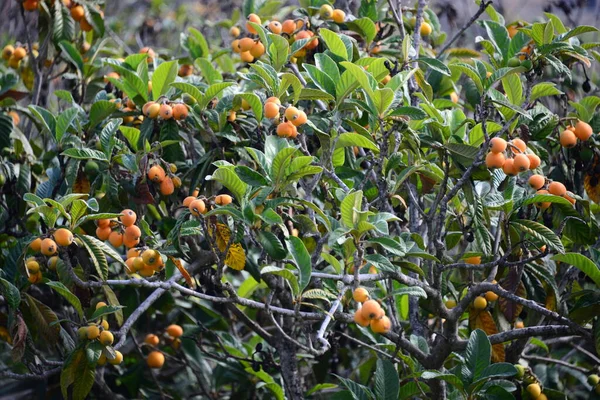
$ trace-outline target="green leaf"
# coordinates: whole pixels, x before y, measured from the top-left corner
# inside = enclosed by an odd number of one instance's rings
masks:
[[[334,97],[328,93],[318,89],[302,88],[298,100],[321,100],[330,101],[334,100]]]
[[[490,365],[491,351],[491,344],[485,332],[480,329],[476,329],[471,334],[467,346],[465,354],[466,364],[472,374],[474,381],[482,375],[484,370]]]
[[[257,121],[260,122],[263,118],[263,107],[261,99],[257,95],[253,93],[240,93],[235,96],[242,98],[248,102],[254,114]]]
[[[248,167],[244,166],[236,166],[235,171],[238,175],[241,180],[251,186],[256,187],[267,186],[270,182],[263,175],[256,171]]]
[[[124,306],[106,305],[95,310],[95,311],[89,319],[92,320],[97,320],[101,317],[115,313],[119,311],[124,308]]]
[[[317,67],[307,63],[302,64],[308,75],[316,86],[320,89],[332,95],[335,95],[335,84],[331,77]]]
[[[377,33],[377,28],[375,24],[371,19],[367,17],[362,17],[364,18],[359,18],[352,21],[346,23],[350,29],[358,33],[365,38],[367,42],[371,42],[375,37]]]
[[[556,88],[554,83],[548,82],[543,82],[533,86],[531,93],[531,102],[532,102],[542,97],[549,96],[553,96],[560,95],[564,92],[562,92]]]
[[[340,206],[342,223],[348,228],[353,229],[358,221],[357,216],[357,211],[361,211],[362,203],[363,191],[358,191],[346,195],[346,196],[342,201]]]
[[[522,83],[519,74],[510,74],[502,78],[502,86],[508,99],[512,104],[517,105],[521,105],[522,101],[523,93]]]
[[[108,246],[105,242],[98,239],[92,236],[86,235],[79,235],[85,237],[88,241],[92,243],[96,246],[106,255],[112,258],[113,262],[117,262],[126,269],[128,267],[123,260],[122,256],[115,251],[112,247]]]
[[[131,147],[134,151],[138,151],[138,143],[140,135],[140,130],[134,127],[124,126],[120,125],[119,129]]]
[[[511,222],[511,226],[537,239],[559,253],[564,253],[565,251],[564,247],[559,237],[551,230],[545,226],[535,221],[520,219]]]
[[[59,43],[59,46],[63,52],[62,56],[66,58],[70,62],[81,72],[83,71],[84,67],[84,63],[82,58],[80,54],[77,50],[69,41],[64,40]]]
[[[269,256],[276,260],[282,260],[287,256],[287,252],[280,241],[274,233],[267,231],[261,231],[258,235],[259,241]]]
[[[293,297],[296,298],[300,294],[300,290],[298,282],[298,278],[289,270],[283,268],[279,268],[274,266],[268,266],[261,269],[260,273],[263,274],[268,274],[266,273],[277,275],[282,277],[287,280],[290,285]]]
[[[110,160],[112,153],[113,148],[115,144],[115,140],[114,138],[117,130],[122,123],[122,119],[111,119],[104,127],[101,132],[99,139],[106,158]]]
[[[584,255],[579,253],[565,253],[563,254],[557,254],[551,258],[555,261],[559,261],[564,263],[569,264],[577,268],[583,272],[591,279],[595,282],[598,287],[600,287],[600,270],[594,262]]]
[[[375,153],[379,153],[379,149],[377,145],[372,141],[365,137],[357,133],[343,133],[338,137],[335,148],[353,147],[356,146],[366,148],[371,150],[375,152]]]
[[[205,180],[215,180],[219,182],[225,186],[229,190],[230,190],[237,199],[243,199],[247,189],[248,185],[241,180],[234,171],[233,167],[219,167],[213,174],[212,176],[206,176]]]
[[[429,68],[442,74],[442,75],[451,76],[451,72],[450,70],[443,62],[436,59],[434,58],[422,57],[415,60],[418,62],[427,65]]]
[[[477,71],[470,65],[462,63],[453,64],[449,65],[450,70],[454,73],[459,72],[463,73],[469,77],[477,87],[479,94],[483,94],[483,87],[481,79]]]
[[[287,239],[287,247],[299,269],[299,293],[302,293],[310,281],[312,272],[311,258],[302,240],[293,236],[289,236]]]
[[[210,86],[203,95],[202,99],[198,100],[198,104],[202,110],[208,105],[210,101],[225,89],[230,86],[235,84],[231,82],[223,82],[221,83],[217,83]]]
[[[287,40],[282,36],[273,34],[270,33],[268,36],[271,43],[268,47],[268,54],[271,61],[271,65],[276,71],[280,71],[283,66],[287,63],[289,55],[289,44]]]
[[[191,84],[184,82],[174,82],[170,84],[173,87],[180,90],[185,93],[190,95],[198,102],[202,100],[203,96],[203,95],[199,89],[195,86]]]
[[[376,244],[382,246],[386,250],[395,256],[404,257],[407,251],[405,243],[401,239],[395,240],[391,238],[387,237],[381,237],[377,238],[374,238],[367,241],[367,243],[371,243]]]
[[[88,240],[89,236],[85,235],[77,235],[82,241],[90,256],[90,258],[95,267],[99,277],[100,277],[105,281],[108,277],[108,263],[102,249],[98,247],[94,241]]]
[[[400,384],[397,371],[392,362],[386,359],[378,358],[376,363],[375,382],[375,393],[378,400],[397,400],[398,398],[400,388]]]
[[[195,63],[199,68],[201,70],[202,74],[209,85],[224,80],[221,74],[213,65],[207,58],[196,58]]]
[[[412,296],[426,299],[428,297],[426,292],[422,288],[418,287],[404,287],[394,291],[393,294],[395,296]]]
[[[191,36],[189,37],[193,38],[193,41],[197,44],[201,51],[201,54],[198,55],[198,57],[205,57],[209,55],[209,49],[208,44],[204,36],[201,32],[196,29],[192,27],[189,27],[188,30]]]
[[[62,155],[76,159],[85,160],[92,159],[102,161],[108,161],[105,154],[100,151],[86,148],[80,149],[73,148],[69,148],[61,153]]]
[[[293,104],[297,103],[300,97],[303,88],[301,83],[299,79],[295,75],[288,73],[284,73],[281,77],[281,81],[279,86],[279,90],[277,94],[278,98],[282,98],[290,86],[292,87],[293,97]]]
[[[152,89],[153,99],[157,99],[168,91],[170,85],[174,82],[178,72],[178,63],[175,59],[174,61],[164,62],[159,65],[156,69],[152,75]],[[190,28],[191,31],[194,28]]]
[[[90,110],[89,118],[89,122],[88,126],[91,128],[95,127],[96,125],[109,116],[118,109],[118,104],[105,100],[95,101]]]
[[[422,120],[427,118],[428,114],[421,109],[416,107],[410,106],[404,106],[395,108],[393,112],[388,115],[391,116],[407,116],[414,120]]]
[[[517,374],[517,371],[513,364],[502,362],[496,363],[490,365],[483,371],[481,375],[478,379],[479,382],[485,379],[494,378],[507,377],[511,377]]]
[[[565,41],[572,37],[585,33],[592,32],[598,32],[598,29],[593,26],[581,25],[561,35],[554,40],[557,41]]]
[[[462,382],[459,377],[451,373],[443,373],[438,371],[432,370],[434,371],[425,371],[421,374],[421,378],[426,380],[433,379],[439,379],[444,381],[450,384],[455,387],[461,391],[464,391],[464,387]]]
[[[20,293],[18,288],[11,283],[5,279],[0,277],[0,292],[5,299],[9,307],[12,311],[16,311],[18,308],[21,301]]]
[[[66,110],[59,115],[57,119],[56,126],[55,138],[58,144],[61,140],[61,139],[77,116],[78,112],[78,108],[73,107]]]
[[[49,281],[45,283],[62,296],[74,307],[78,314],[80,319],[83,320],[83,311],[81,303],[78,297],[75,296],[65,285],[60,282]]]
[[[319,29],[319,35],[323,40],[328,49],[334,54],[340,57],[345,60],[352,60],[352,51],[347,50],[345,43],[341,38],[339,34],[324,28]]]

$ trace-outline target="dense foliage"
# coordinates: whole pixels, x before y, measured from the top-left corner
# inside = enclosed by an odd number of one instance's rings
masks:
[[[279,0],[248,1],[227,20],[184,29],[173,48],[132,50],[104,21],[103,1],[13,0],[25,33],[5,43],[0,66],[0,383],[11,394],[39,384],[63,398],[160,398],[505,399],[586,399],[599,394],[600,336],[600,115],[593,63],[599,61],[597,27],[566,25],[557,14],[546,13],[533,23],[505,21],[490,0],[452,37],[443,32],[435,12],[422,0],[408,6],[364,0],[354,9],[320,0],[300,0],[300,8],[281,7]],[[459,36],[478,30],[469,47],[454,47]]]

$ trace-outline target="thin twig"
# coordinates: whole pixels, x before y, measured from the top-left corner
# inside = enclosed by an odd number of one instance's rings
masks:
[[[438,53],[436,58],[440,58],[443,53],[448,50],[453,43],[478,19],[480,15],[484,13],[487,6],[492,4],[494,2],[491,0],[487,1],[482,1],[478,10],[469,21],[467,21],[459,31],[448,41],[446,43]]]

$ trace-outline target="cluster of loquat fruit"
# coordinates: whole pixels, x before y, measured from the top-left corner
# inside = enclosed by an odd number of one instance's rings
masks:
[[[283,114],[285,118],[285,122],[281,120],[280,112],[282,108],[280,100],[276,97],[271,97],[266,100],[265,107],[265,115],[267,118],[274,119],[277,124],[278,122],[276,132],[279,137],[295,139],[298,134],[297,128],[306,123],[308,119],[306,113],[302,110],[300,110],[294,106],[289,106],[285,109]]]
[[[593,134],[593,130],[591,126],[587,123],[578,119],[575,125],[570,125],[563,131],[559,134],[559,139],[561,146],[567,148],[571,148],[577,145],[578,140],[583,141],[588,141]]]
[[[63,4],[69,8],[70,8],[70,12],[71,16],[75,21],[79,23],[81,31],[88,32],[93,31],[93,27],[87,19],[86,14],[85,8],[80,4],[75,3],[70,0],[63,0]],[[103,11],[99,9],[98,11],[103,18],[104,16]]]
[[[359,325],[363,327],[370,325],[371,329],[374,333],[387,333],[391,328],[391,320],[385,315],[385,311],[377,301],[370,298],[369,293],[365,288],[359,287],[354,290],[353,295],[353,299],[357,302],[363,305],[359,308],[358,308],[354,315],[354,321]]]
[[[83,326],[78,329],[78,335],[80,340],[96,341],[97,340],[104,348],[99,358],[98,363],[99,366],[103,366],[107,362],[112,365],[119,365],[123,360],[123,354],[119,351],[115,350],[109,351],[105,350],[107,346],[112,346],[114,339],[114,335],[109,330],[109,324],[105,318],[101,318],[95,323],[91,323],[87,326]],[[96,311],[108,305],[104,302],[98,302],[96,305]]]
[[[155,163],[148,169],[147,176],[148,180],[153,183],[157,185],[160,192],[163,196],[168,196],[174,193],[175,189],[181,188],[182,183],[180,178],[174,174],[177,170],[176,165],[172,163],[168,165],[168,174],[165,170],[161,165]]]
[[[569,201],[573,205],[575,206],[576,200],[567,190],[563,183],[556,181],[551,181],[542,175],[534,174],[529,178],[528,182],[529,186],[535,190],[537,195],[545,195],[550,194],[562,197]],[[544,210],[550,207],[552,203],[548,202],[535,203],[537,207]]]
[[[501,168],[506,175],[513,176],[528,170],[537,168],[541,163],[540,158],[535,154],[531,153],[527,153],[527,145],[523,140],[516,138],[508,142],[500,137],[495,137],[490,140],[490,151],[486,156],[485,162],[488,168]]]
[[[74,237],[71,231],[65,228],[60,228],[51,232],[49,236],[44,238],[40,237],[33,240],[29,245],[29,249],[34,252],[37,256],[30,257],[25,260],[25,267],[27,271],[29,282],[33,284],[41,282],[42,278],[42,265],[46,264],[49,270],[55,270],[58,260],[58,247],[69,247],[74,241]]]
[[[118,110],[124,113],[132,113],[136,111],[136,105],[132,100],[127,97],[121,98],[116,97],[108,100],[118,106]],[[144,115],[126,115],[122,117],[122,119],[124,124],[132,124],[135,126],[139,126],[144,120]],[[106,75],[116,79],[120,78],[119,73],[112,72]],[[105,82],[109,82],[105,77]]]
[[[143,115],[151,119],[156,119],[160,117],[163,120],[168,120],[173,119],[177,121],[185,120],[188,116],[189,110],[186,104],[179,102],[174,103],[165,100],[161,101],[150,101],[145,104],[142,109]]]
[[[207,207],[207,199],[198,197],[199,193],[196,189],[191,196],[186,197],[183,201],[183,206],[188,208],[191,214],[196,217],[209,211],[209,207]],[[215,196],[214,201],[215,205],[225,206],[232,203],[233,199],[230,195],[226,194],[223,194]]]
[[[181,343],[180,337],[183,335],[183,327],[173,324],[166,328],[162,337],[165,344],[169,344],[176,350],[180,347]],[[156,350],[152,350],[148,355],[146,359],[147,365],[151,368],[159,369],[164,365],[165,359],[163,352]],[[161,338],[155,334],[148,334],[144,340],[144,344],[151,347],[152,349],[156,349],[161,342]]]
[[[130,209],[126,209],[121,212],[119,219],[98,219],[97,224],[96,235],[98,239],[105,241],[108,240],[111,245],[116,248],[120,247],[124,245],[128,248],[136,247],[140,243],[141,237],[141,231],[139,227],[135,225],[137,218],[136,213]]]
[[[21,66],[22,60],[26,59],[26,58],[30,53],[37,57],[38,53],[38,44],[36,43],[32,45],[32,49],[29,49],[27,45],[22,45],[17,43],[16,45],[9,44],[4,47],[2,51],[2,58],[7,64],[10,68],[17,69]]]
[[[160,253],[157,251],[152,249],[136,248],[130,248],[127,252],[127,258],[125,262],[129,269],[127,272],[129,275],[136,273],[143,277],[149,277],[154,275],[154,273],[161,271],[164,267],[164,263]]]
[[[543,392],[542,387],[538,379],[532,372],[529,368],[519,364],[513,364],[517,371],[515,378],[522,381],[524,387],[530,398],[536,400],[548,400],[548,397]]]

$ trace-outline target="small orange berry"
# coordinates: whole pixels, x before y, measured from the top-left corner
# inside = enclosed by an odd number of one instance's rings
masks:
[[[577,143],[577,137],[573,131],[569,130],[564,130],[560,135],[559,139],[560,141],[561,146],[568,148],[570,148],[574,147]]]
[[[148,174],[148,178],[153,182],[158,183],[162,182],[165,178],[166,174],[163,168],[159,165],[154,165],[149,169]]]
[[[536,190],[540,189],[544,186],[545,182],[545,178],[543,175],[535,174],[529,178],[528,183],[530,187]]]
[[[147,365],[151,368],[160,368],[164,365],[165,359],[164,355],[161,352],[157,351],[152,351],[148,356],[146,362],[147,360]]]
[[[575,126],[575,128],[574,132],[578,139],[584,141],[586,141],[592,136],[593,132],[592,127],[587,123],[583,121],[579,120],[578,120]]]
[[[373,300],[368,300],[363,303],[361,310],[363,317],[370,320],[375,318],[379,316],[382,310],[381,306],[380,305],[377,301]]]
[[[223,194],[216,196],[215,201],[215,203],[218,205],[227,205],[232,203],[232,198],[230,195],[224,194]]]
[[[489,152],[486,156],[486,160],[485,160],[487,168],[502,168],[505,163],[506,159],[503,153],[499,153]]]
[[[518,172],[523,172],[529,169],[530,167],[530,161],[528,156],[524,154],[517,154],[514,158],[514,165],[513,163],[514,169]]]
[[[154,334],[148,334],[145,338],[144,342],[147,344],[154,346],[156,346],[158,345],[160,341],[158,336]]]
[[[368,300],[369,298],[369,293],[365,288],[359,287],[354,290],[353,295],[353,299],[358,302],[362,303]]]
[[[526,143],[522,140],[518,138],[516,138],[510,141],[510,143],[515,147],[512,147],[513,152],[515,153],[519,153],[519,152],[523,153],[526,151],[527,147]],[[516,146],[516,150],[515,148]]]
[[[50,256],[54,255],[57,251],[57,245],[55,241],[49,238],[47,238],[42,240],[41,245],[41,251],[43,255]]]
[[[266,102],[264,108],[264,114],[266,118],[272,119],[279,118],[279,105],[273,102]]]
[[[108,239],[112,231],[110,227],[109,226],[103,227],[98,226],[96,230],[96,234],[97,238],[104,241]]]
[[[375,333],[387,333],[391,328],[391,320],[385,315],[380,318],[371,320],[370,324],[371,330]]]
[[[255,23],[259,25],[261,24],[261,19],[255,14],[253,13],[248,16],[248,20],[247,24],[246,22],[246,29],[247,29],[249,33],[256,34],[257,34],[257,31],[248,23],[249,22],[251,22]]]
[[[171,106],[167,104],[163,104],[160,106],[159,115],[160,117],[165,120],[171,119],[173,116],[173,110]]]
[[[129,209],[124,209],[121,213],[120,220],[122,224],[126,227],[128,227],[136,223],[137,217],[136,213],[133,210]]]
[[[530,169],[535,169],[539,167],[541,163],[541,161],[540,157],[535,154],[527,154],[528,159],[529,157],[530,163]]]
[[[565,195],[567,191],[565,185],[560,182],[554,181],[549,184],[548,189],[549,193],[558,196],[563,196]]]
[[[74,239],[73,235],[71,231],[65,228],[60,228],[54,232],[53,237],[56,243],[60,246],[64,247],[69,246],[73,243]]]
[[[505,151],[507,147],[507,142],[503,139],[499,137],[495,137],[490,140],[490,151],[494,153],[501,153]]]
[[[511,158],[507,159],[506,159],[502,167],[503,170],[505,174],[509,176],[513,176],[517,174],[518,173],[514,166],[514,160]]]
[[[166,328],[166,332],[172,337],[174,338],[178,338],[182,336],[183,334],[183,330],[181,326],[174,324],[172,324]]]
[[[195,199],[197,200],[192,201],[190,205],[189,206],[190,213],[194,216],[198,216],[203,213],[205,212],[206,208],[204,201],[199,199]]]
[[[121,232],[117,231],[112,231],[110,234],[108,239],[111,245],[115,247],[119,247],[123,245],[123,235]]]
[[[160,184],[160,191],[162,195],[167,196],[168,196],[174,193],[174,185],[172,179],[169,177],[165,177],[165,178]]]
[[[354,314],[354,321],[359,325],[363,327],[365,327],[369,325],[369,319],[364,317],[362,313],[362,308],[357,310],[356,311]]]
[[[269,29],[272,33],[277,34],[281,34],[283,28],[281,23],[277,21],[271,21],[268,26]]]
[[[187,196],[183,201],[183,206],[188,207],[192,202],[196,200],[196,197],[194,196]]]
[[[176,120],[183,120],[187,118],[188,116],[188,109],[186,105],[180,103],[176,104],[172,107],[173,113],[173,118]]]

